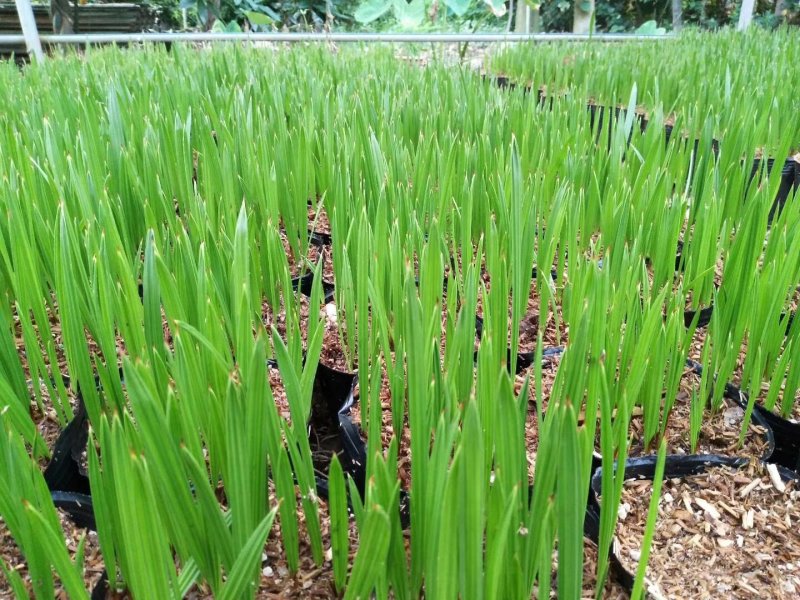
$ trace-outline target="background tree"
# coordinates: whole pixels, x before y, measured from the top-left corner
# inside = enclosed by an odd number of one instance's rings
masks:
[[[575,0],[574,5],[573,28],[573,32],[577,34],[588,34],[590,31],[592,16],[595,10],[595,0]]]
[[[672,18],[673,30],[677,32],[682,29],[682,0],[671,0],[672,12]]]

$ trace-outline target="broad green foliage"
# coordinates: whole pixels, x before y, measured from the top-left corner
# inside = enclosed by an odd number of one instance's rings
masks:
[[[354,18],[360,23],[366,25],[388,14],[392,13],[402,28],[412,29],[420,26],[428,17],[435,18],[436,4],[428,0],[363,0],[354,13]],[[496,17],[501,17],[507,14],[505,3],[499,0],[444,0],[444,5],[448,8],[458,17],[462,17],[474,5],[482,5]]]
[[[637,28],[636,27],[635,33],[642,35],[666,35],[666,29],[662,27],[658,27],[656,20],[651,20],[647,21]]]

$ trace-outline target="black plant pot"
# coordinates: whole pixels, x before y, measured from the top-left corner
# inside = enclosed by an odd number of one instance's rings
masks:
[[[683,258],[682,253],[683,255],[683,249],[684,245],[682,240],[678,240],[676,251],[675,264],[675,272],[682,272],[684,268]]]
[[[496,75],[493,79],[494,84],[501,89],[514,90],[518,85],[513,81],[506,75]]]
[[[554,105],[554,97],[547,95],[546,91],[540,88],[537,92],[537,99],[539,107],[548,110],[552,110]]]
[[[341,406],[338,412],[338,423],[342,446],[342,452],[340,456],[343,471],[351,477],[363,502],[366,492],[367,461],[368,459],[367,448],[362,431],[350,418],[351,411],[357,408],[357,400],[355,394],[355,389],[358,382],[357,375],[352,381],[352,385],[345,401]],[[400,524],[402,529],[407,529],[410,525],[410,511],[409,496],[406,490],[401,489],[399,498]]]
[[[694,310],[684,310],[684,324],[686,328],[690,327],[696,321],[696,328],[701,329],[706,327],[709,325],[713,312],[713,305],[704,307]]]
[[[516,374],[520,373],[534,364],[536,356],[535,350],[530,352],[519,352],[517,355]],[[565,346],[558,346],[554,347],[543,348],[542,353],[542,358],[544,362],[548,364],[565,352]],[[509,354],[509,362],[510,360],[510,352]]]
[[[312,293],[315,273],[310,271],[302,275],[291,280],[293,289],[310,298]],[[327,303],[332,301],[334,297],[334,284],[323,281],[322,284],[322,289],[323,301]]]
[[[664,127],[665,143],[667,146],[674,137],[678,137],[674,135],[674,127],[670,124],[665,124]],[[710,150],[715,159],[719,157],[719,139],[711,138]],[[701,139],[695,138],[692,143],[692,152],[695,157],[697,157],[700,150]],[[685,135],[680,137],[683,142],[687,144],[689,143],[689,138]]]
[[[345,456],[339,433],[339,411],[347,399],[355,379],[355,374],[341,372],[318,363],[312,388],[311,409],[307,425],[308,440],[314,465],[317,495],[323,498],[328,498],[328,485],[327,474],[331,458],[335,453],[343,464],[349,463],[349,457]],[[278,369],[278,363],[273,359],[268,359],[267,364],[269,369]],[[302,360],[305,364],[305,354]]]
[[[598,121],[599,117],[598,113],[602,113],[602,107],[590,102],[587,105],[587,109],[589,113],[590,119],[590,129],[594,131],[596,123]]]
[[[709,325],[713,313],[714,305],[709,306],[700,308],[696,310],[688,310],[684,311],[684,325],[688,328],[697,316],[697,329],[705,328]],[[780,322],[785,323],[784,330],[784,336],[788,335],[794,321],[795,311],[786,313],[782,313],[780,317]]]
[[[601,143],[601,135],[604,129],[604,122],[608,120],[608,125],[605,126],[606,136],[606,146],[607,152],[611,150],[613,139],[613,132],[614,128],[620,126],[620,121],[625,118],[626,111],[618,107],[608,107],[590,104],[590,126],[595,135],[594,139],[597,144]],[[633,136],[634,129],[632,127],[625,144],[630,146]],[[640,124],[641,130],[641,115],[637,114],[635,117]]]
[[[755,404],[753,415],[758,417],[768,424],[773,432],[775,441],[775,449],[770,457],[770,461],[800,474],[800,424],[785,419],[760,405]]]
[[[328,233],[315,231],[309,228],[308,233],[309,243],[314,246],[320,248],[332,245],[332,236]]]
[[[535,362],[535,351],[521,351],[517,353],[517,358],[514,367],[515,374],[518,374],[530,367]],[[561,354],[564,349],[564,346],[543,348],[543,358],[547,359]],[[478,340],[482,339],[484,324],[483,319],[476,315],[476,335]],[[511,348],[507,348],[507,366],[510,373],[511,368],[511,362],[512,352]],[[479,350],[475,350],[473,359],[477,363]]]
[[[773,435],[773,451],[766,460],[800,474],[800,424],[790,421],[771,411],[758,403],[754,403],[752,415],[753,421],[764,424],[769,427]],[[729,383],[725,389],[725,395],[735,400],[739,405],[746,409],[750,398],[736,386]]]
[[[771,224],[775,217],[781,213],[790,195],[800,187],[800,181],[798,173],[798,163],[791,158],[786,160],[781,169],[780,183],[768,215],[768,224]],[[769,156],[766,160],[759,158],[755,158],[752,165],[746,190],[755,180],[757,184],[770,175],[775,167],[775,159]]]
[[[535,351],[528,352],[518,351],[515,367],[515,373],[518,374],[532,365],[535,359]],[[476,315],[476,335],[478,340],[482,339],[484,324],[482,317]],[[556,347],[554,348],[545,348],[543,351],[543,358],[551,357],[563,352],[563,347]],[[556,269],[550,269],[550,278],[555,281],[559,278]],[[507,364],[510,371],[511,366],[511,348],[507,348]],[[538,268],[535,264],[532,269],[532,279],[536,280],[538,272]],[[474,355],[474,360],[477,361],[477,350]]]
[[[793,186],[795,190],[800,190],[800,152],[789,159],[789,161],[793,162],[794,174],[794,180]]]
[[[63,510],[73,522],[78,527],[96,531],[96,524],[93,509],[93,505],[91,495],[73,492],[51,491],[51,498],[56,508]]]
[[[91,492],[87,475],[81,466],[82,455],[86,451],[88,440],[88,418],[83,400],[79,393],[78,398],[78,407],[73,419],[69,422],[57,439],[53,451],[53,455],[44,472],[44,478],[50,491],[81,493],[87,495]]]

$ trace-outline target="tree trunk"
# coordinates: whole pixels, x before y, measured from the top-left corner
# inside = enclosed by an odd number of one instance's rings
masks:
[[[53,31],[57,34],[70,34],[74,33],[71,8],[67,0],[51,0],[50,5],[50,12],[53,24]]]
[[[515,24],[515,32],[519,34],[525,34],[530,33],[530,7],[526,4],[524,0],[518,0],[516,11]]]
[[[678,32],[682,29],[682,0],[672,0],[671,4],[672,8],[672,17],[673,31]]]
[[[737,28],[740,32],[746,30],[749,26],[751,24],[754,10],[754,0],[743,0]]]
[[[777,0],[775,6],[774,15],[782,20],[785,18],[784,12],[786,3],[785,0]]]
[[[207,3],[208,10],[205,23],[202,24],[205,31],[211,31],[214,25],[217,20],[217,17],[220,13],[221,4],[221,0],[212,0]]]
[[[518,2],[515,20],[515,33],[541,33],[541,21],[540,4],[537,4],[532,7],[523,0],[517,0]]]
[[[595,7],[595,0],[588,0],[588,3],[584,0],[575,0],[574,7],[573,33],[580,34],[586,34],[590,33],[590,29],[592,17]],[[589,10],[585,11],[582,7],[588,5]]]

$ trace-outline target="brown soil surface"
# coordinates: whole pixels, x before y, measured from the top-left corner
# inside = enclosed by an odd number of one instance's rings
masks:
[[[56,442],[66,426],[62,426],[59,422],[55,411],[50,404],[48,399],[46,400],[44,413],[41,412],[34,402],[31,403],[31,418],[34,422],[39,433],[42,437],[48,450],[49,457],[52,457]],[[51,458],[43,457],[39,459],[39,464],[42,469],[46,468]],[[71,400],[73,415],[77,409],[77,401]],[[88,462],[80,466],[86,471],[88,471]],[[88,460],[85,451],[82,458]]]
[[[39,351],[51,373],[68,373],[68,368],[60,319],[57,310],[57,303],[53,302],[56,307],[55,311],[46,306],[49,323],[50,335],[50,340],[44,339],[40,327],[33,321],[33,326]],[[16,349],[26,378],[30,378],[30,368],[18,314],[14,313],[13,320]],[[105,364],[109,362],[98,344],[88,329],[84,327],[84,335],[87,346],[80,351],[87,351],[92,360],[99,360]],[[115,333],[115,361],[119,369],[122,365],[122,358],[128,354],[125,342],[117,329]],[[162,329],[165,343],[171,350],[174,348],[172,334],[167,318],[162,307],[161,311]],[[57,363],[54,368],[48,357],[45,346],[46,341],[50,341],[53,345]]]
[[[536,393],[534,369],[532,367],[515,377],[514,390],[517,395],[521,394],[526,377],[529,378],[528,387],[528,407],[525,428],[525,437],[529,476],[530,482],[534,479],[536,457],[538,446],[538,437],[539,427],[536,404]],[[541,379],[542,409],[545,410],[550,398],[560,361],[561,355],[550,358],[546,358],[543,365]]]
[[[299,513],[300,525],[300,568],[295,576],[290,575],[283,553],[281,540],[273,532],[268,539],[264,554],[262,554],[262,578],[256,595],[256,599],[279,598],[300,598],[317,599],[337,598],[334,587],[332,559],[330,544],[330,521],[327,502],[321,500],[318,505],[325,558],[323,564],[318,566],[314,563],[304,524],[305,520],[303,513]],[[351,566],[358,546],[358,536],[354,520],[351,517],[349,527],[350,551],[350,562]]]
[[[309,433],[309,437],[314,465],[319,475],[327,477],[328,467],[333,454],[341,450],[338,427],[331,423],[326,412],[328,406],[312,407],[312,412]],[[273,400],[280,417],[284,419],[289,426],[292,422],[290,405],[279,369],[275,366],[269,364],[268,369],[269,384]],[[314,419],[315,414],[319,415],[319,419]],[[323,411],[316,414],[314,410]]]
[[[65,513],[59,510],[58,512],[68,551],[71,559],[75,559],[81,538],[86,535],[83,575],[84,582],[88,590],[92,589],[99,580],[104,568],[98,540],[96,533],[76,526]],[[32,594],[32,586],[26,563],[3,520],[0,517],[0,559],[9,567],[17,571],[22,577],[28,591]],[[13,598],[14,594],[2,570],[0,570],[0,598]],[[69,597],[56,577],[55,582],[55,597],[59,600],[68,600]]]
[[[587,600],[595,598],[595,589],[597,585],[597,574],[598,548],[592,541],[584,538],[584,549],[583,553],[584,561],[581,598]],[[624,600],[629,598],[629,594],[608,576],[606,580],[600,597],[604,600]],[[551,577],[551,588],[549,597],[553,599],[558,598],[557,580],[558,568],[558,553],[556,549],[553,553],[553,569]],[[538,598],[538,592],[535,588],[532,598]]]
[[[489,289],[491,278],[486,268],[486,260],[484,254],[481,258],[480,271],[478,274],[478,284],[484,283]],[[466,267],[460,248],[455,254],[454,261],[457,272],[463,275]],[[452,273],[452,265],[450,260],[445,260],[444,267],[444,275],[446,279]],[[474,260],[474,256],[477,252],[477,246],[473,244],[473,257],[469,257],[469,260]],[[415,273],[419,273],[418,265],[415,262]],[[480,292],[478,295],[478,301],[480,304]]]
[[[800,423],[800,389],[795,392],[794,400],[789,410],[786,414],[782,414],[781,409],[781,403],[784,395],[782,390],[778,395],[773,406],[772,411],[793,422]],[[756,401],[763,406],[769,392],[770,387],[768,382],[762,383],[762,385]],[[785,389],[785,382],[781,382],[781,390]]]
[[[278,313],[272,309],[266,301],[262,301],[262,321],[267,331],[271,336],[271,327],[274,325],[281,337],[286,341],[288,324],[284,306],[281,306]],[[310,311],[310,304],[307,297],[299,293],[294,293],[291,300],[295,305],[298,312],[299,333],[301,334],[304,345],[307,339],[308,322]],[[281,304],[286,304],[284,300]]]
[[[280,238],[287,260],[289,267],[290,277],[298,277],[302,272],[309,269],[309,266],[302,256],[296,256],[290,245],[289,240],[284,231],[280,231]],[[301,252],[304,250],[301,246]]]
[[[381,412],[381,446],[384,450],[388,449],[393,437],[398,436],[398,476],[401,482],[401,489],[410,490],[411,482],[411,435],[406,416],[404,411],[402,432],[395,432],[392,419],[392,400],[390,386],[384,369],[382,373],[380,394]],[[351,410],[350,417],[353,423],[361,428],[363,437],[366,444],[367,436],[367,431],[361,422],[361,406],[362,400],[360,387],[357,383],[354,390],[354,396],[356,403]]]
[[[286,392],[278,367],[268,366],[268,372],[269,384],[273,400],[278,411],[279,416],[286,420],[287,424],[291,424],[291,416],[289,404],[286,394]]]
[[[441,309],[441,334],[439,351],[440,361],[443,369],[446,368],[446,350],[448,342],[447,337],[447,329],[448,325],[452,325],[454,332],[457,325],[457,315],[451,319],[448,314],[446,297],[443,301]],[[473,348],[476,352],[480,344],[479,343],[476,337]],[[464,314],[464,318],[471,319],[475,322],[475,316]],[[464,310],[458,309],[462,312]]]
[[[342,372],[352,372],[357,370],[358,353],[357,342],[355,350],[348,363],[348,352],[340,336],[338,322],[341,317],[339,309],[335,303],[331,302],[323,307],[320,312],[320,317],[323,322],[324,330],[320,362],[326,366]],[[446,299],[443,299],[441,310],[441,324],[439,354],[440,361],[444,364],[447,341],[448,314],[446,304]],[[304,342],[307,338],[308,318],[307,313],[304,313],[301,320],[301,326]],[[371,315],[368,319],[371,323]]]
[[[337,306],[333,303],[328,303],[323,309],[321,317],[324,328],[322,347],[320,358],[320,362],[326,366],[342,372],[351,372],[356,368],[357,354],[355,354],[348,359],[348,353],[339,332],[339,325],[338,321],[340,317]]]
[[[702,364],[702,356],[703,350],[708,334],[708,326],[696,329],[695,331],[689,347],[688,358],[698,363]]]
[[[568,338],[568,327],[562,317],[556,327],[555,316],[551,309],[547,306],[544,324],[540,312],[540,299],[536,281],[532,279],[526,310],[520,321],[518,352],[530,352],[535,351],[539,333],[541,329],[544,347],[562,345],[566,345]],[[479,294],[477,306],[477,315],[483,319],[483,295]],[[509,300],[508,313],[509,330],[511,326],[512,314],[511,302]],[[510,348],[511,342],[510,331],[506,341]]]
[[[537,287],[537,283],[533,279],[527,305],[526,315],[520,320],[519,343],[519,352],[533,352],[536,348],[539,331],[542,330],[542,337],[544,346],[549,347],[568,344],[568,328],[562,317],[559,318],[557,326],[555,315],[549,307],[547,308],[544,320],[540,312],[541,299]],[[509,311],[509,320],[512,315]]]
[[[67,367],[66,356],[64,352],[63,342],[60,323],[57,313],[46,306],[46,311],[49,323],[48,323],[57,361],[57,368],[58,372],[67,372]],[[30,378],[30,373],[20,319],[15,310],[13,314],[13,320],[15,343],[26,378]],[[45,359],[45,364],[49,364],[46,351],[42,332],[40,327],[36,324],[31,314],[32,325],[38,344],[38,351]],[[50,365],[51,370],[54,365]]]
[[[736,360],[733,372],[730,378],[730,382],[739,387],[741,386],[743,371],[748,348],[748,339],[745,337]],[[693,341],[689,357],[698,362],[701,362],[702,354],[702,344],[708,334],[705,329],[702,331],[698,330]],[[784,417],[796,422],[800,422],[800,388],[795,393],[794,401],[788,413]],[[757,395],[757,403],[763,405],[769,393],[770,385],[769,381],[764,381],[761,385],[760,389]],[[783,396],[783,390],[777,396],[773,410],[776,413],[780,413]],[[781,381],[781,390],[785,388],[785,381]]]
[[[310,260],[315,263],[320,257],[323,261],[323,268],[322,272],[323,276],[323,281],[328,283],[335,284],[335,279],[333,257],[332,246],[325,246],[321,248],[315,246],[309,253]]]
[[[320,209],[318,214],[314,207],[309,206],[308,211],[308,218],[309,228],[318,233],[330,235],[332,231],[328,216],[324,207]]]
[[[309,244],[307,248],[301,247],[301,252],[306,251],[305,256],[296,256],[292,250],[285,232],[281,231],[280,236],[284,252],[286,254],[289,267],[290,276],[293,278],[298,276],[313,269],[316,264],[320,259],[323,260],[323,281],[333,284],[335,280],[333,266],[332,247],[327,245],[320,248],[313,244]]]
[[[305,519],[302,510],[298,507],[300,550],[299,570],[295,575],[291,575],[282,549],[282,543],[278,532],[280,527],[273,527],[262,554],[261,579],[255,595],[257,600],[276,599],[331,599],[339,597],[335,592],[330,541],[330,520],[327,503],[321,500],[318,505],[324,552],[324,561],[320,566],[314,562],[304,523]],[[186,596],[187,600],[210,600],[214,597],[208,587],[195,585]],[[358,535],[354,521],[351,517],[349,528],[350,552],[350,564],[352,565],[358,546]],[[276,501],[272,497],[271,506]]]
[[[692,451],[690,440],[690,410],[692,393],[700,393],[700,377],[687,370],[682,377],[666,430],[669,453],[678,454],[704,453],[743,456],[758,458],[764,455],[767,447],[764,429],[751,422],[741,447],[738,442],[743,420],[743,410],[731,400],[724,398],[722,407],[714,413],[706,406],[696,448]],[[536,393],[533,376],[533,369],[529,368],[515,378],[515,393],[520,394],[526,376],[530,377],[528,392],[528,414],[526,426],[526,445],[528,449],[529,474],[533,477],[535,457],[538,444],[538,426],[536,416]],[[655,452],[655,441],[651,441],[651,448],[644,448],[643,418],[641,408],[636,406],[628,430],[630,443],[628,455],[632,457]],[[542,409],[546,413],[561,356],[547,358],[542,370]],[[598,427],[596,445],[599,450],[599,431]]]
[[[800,519],[800,496],[795,483],[787,483],[782,491],[762,464],[754,462],[744,469],[713,468],[705,473],[681,479],[668,479],[664,481],[647,574],[647,584],[652,595],[664,598],[716,598],[749,599],[755,597],[781,599],[797,598],[800,593],[800,535],[796,526]],[[621,516],[617,529],[618,555],[628,570],[636,571],[652,490],[652,482],[648,480],[627,482],[623,491]]]
[[[696,449],[691,449],[690,429],[691,396],[700,394],[700,377],[693,372],[686,370],[680,381],[678,391],[667,422],[666,434],[668,446],[667,452],[671,454],[681,454],[702,453],[743,456],[758,458],[764,455],[767,447],[764,429],[751,423],[745,436],[743,445],[739,447],[739,437],[743,422],[744,411],[734,402],[726,398],[718,411],[712,412],[707,406],[704,412]],[[630,442],[629,453],[631,457],[656,452],[657,437],[650,441],[649,448],[644,445],[644,426],[641,408],[636,407],[629,429]]]
[[[30,411],[32,420],[33,420],[39,433],[43,438],[48,451],[51,456],[57,440],[63,429],[57,418],[55,410],[50,407],[49,403],[46,405],[44,413],[32,402]],[[40,466],[45,467],[50,460],[46,458],[42,458],[39,462]]]
[[[748,344],[746,337],[739,352],[731,379],[732,383],[740,387],[746,358],[747,354]],[[788,412],[784,417],[800,423],[800,388],[795,393],[794,401],[791,406]],[[757,394],[757,403],[763,405],[769,393],[770,385],[770,381],[763,381]],[[781,389],[775,401],[775,404],[772,410],[779,414],[781,411],[781,403],[784,397],[785,379],[780,382]]]

